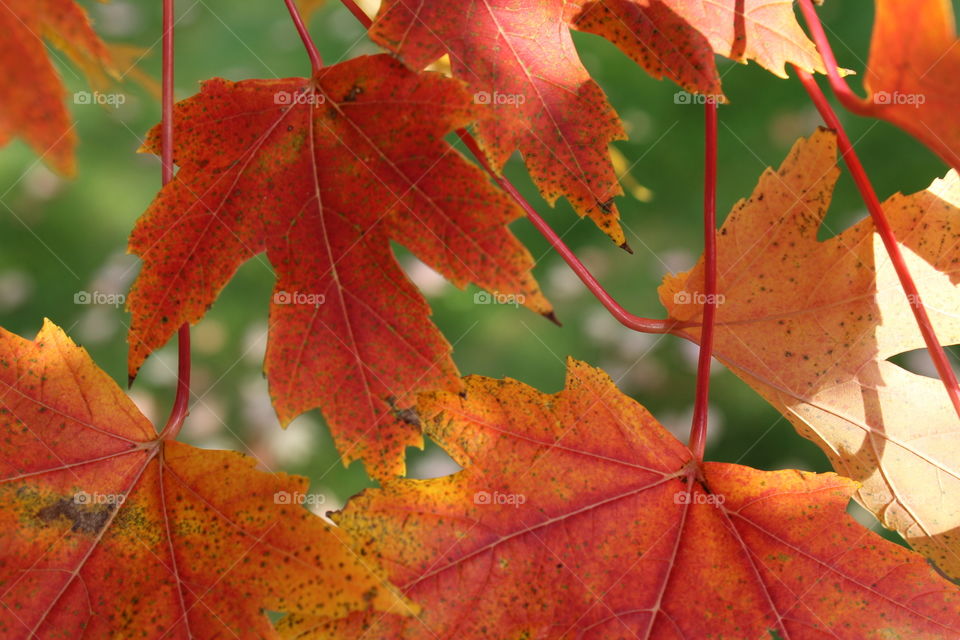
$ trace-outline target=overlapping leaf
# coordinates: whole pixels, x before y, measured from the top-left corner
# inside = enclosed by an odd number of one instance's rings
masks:
[[[863,483],[855,498],[951,575],[960,575],[960,425],[940,381],[908,372],[887,360],[895,355],[925,346],[903,290],[869,218],[822,243],[816,239],[837,178],[835,134],[823,130],[798,143],[778,171],[767,170],[749,199],[737,203],[719,233],[719,305],[714,343],[714,354],[783,413],[803,435],[821,446],[839,473]],[[960,179],[954,171],[921,193],[890,197],[883,205],[940,339],[949,345],[960,342]],[[690,272],[666,278],[659,292],[672,318],[694,324],[681,332],[696,341],[703,297],[703,262]]]
[[[861,114],[888,120],[910,133],[936,152],[955,169],[960,170],[960,121],[956,118],[960,108],[960,87],[956,81],[960,71],[960,42],[957,37],[951,0],[876,0],[876,13],[869,59],[864,81],[868,93],[867,100],[849,106]]]
[[[582,10],[573,20],[573,26],[605,37],[615,44],[655,77],[668,77],[690,91],[716,95],[721,94],[720,81],[714,62],[714,53],[741,62],[752,60],[784,79],[788,62],[808,71],[825,72],[820,56],[799,25],[790,0],[723,0],[719,1],[685,0],[581,0]]]
[[[715,51],[709,39],[674,9],[675,2],[624,0],[589,0],[581,3],[582,8],[571,21],[571,27],[604,37],[616,45],[655,78],[667,77],[689,91],[717,96],[722,94],[720,78],[714,61]]]
[[[614,198],[622,193],[607,152],[610,141],[625,137],[620,121],[582,64],[571,39],[570,26],[604,36],[619,47],[656,77],[667,76],[691,91],[721,95],[719,78],[714,62],[714,51],[738,61],[753,59],[783,78],[788,61],[808,70],[822,70],[821,58],[799,27],[790,0],[761,0],[709,2],[694,0],[535,1],[491,0],[463,5],[449,0],[390,0],[383,3],[369,34],[374,40],[398,54],[411,68],[420,69],[448,52],[453,74],[465,81],[486,110],[478,125],[478,140],[498,171],[516,149],[522,152],[530,174],[550,204],[565,196],[581,216],[588,215],[618,244],[625,242]]]
[[[14,136],[23,137],[46,162],[62,173],[71,175],[75,172],[74,157],[76,137],[70,117],[63,103],[65,91],[59,76],[48,56],[44,39],[54,44],[82,69],[91,72],[110,66],[110,55],[105,45],[91,28],[87,14],[74,0],[7,0],[0,5],[0,57],[4,70],[0,78],[0,145],[4,145]]]
[[[306,478],[255,471],[254,460],[234,452],[201,450],[172,441],[156,441],[156,432],[114,382],[56,327],[48,321],[33,342],[0,330],[0,636],[7,638],[133,638],[267,638],[276,636],[263,610],[339,615],[372,607],[384,610],[400,602],[371,560],[355,554],[348,537],[299,506],[295,495],[307,492]]]
[[[445,134],[474,120],[476,108],[457,81],[433,73],[413,74],[387,55],[359,58],[321,70],[315,79],[253,80],[235,83],[217,79],[206,82],[200,93],[178,104],[175,110],[175,160],[181,169],[135,226],[129,246],[145,263],[131,293],[130,374],[134,375],[148,354],[166,342],[181,323],[199,320],[241,263],[264,251],[277,273],[265,367],[277,413],[284,424],[308,409],[321,406],[346,462],[362,457],[374,475],[402,474],[404,446],[423,444],[418,426],[397,417],[418,390],[459,387],[449,345],[428,320],[429,307],[397,266],[388,241],[397,240],[460,287],[471,281],[492,291],[516,295],[535,311],[548,314],[550,308],[529,272],[533,260],[506,227],[521,211],[443,140]],[[146,149],[159,152],[159,130],[152,131]]]
[[[614,197],[623,193],[611,166],[607,146],[613,140],[626,138],[622,125],[603,94],[581,63],[566,25],[572,3],[496,0],[463,5],[445,0],[391,0],[384,2],[370,31],[371,38],[398,54],[412,69],[422,69],[445,53],[449,53],[453,74],[467,83],[476,101],[485,107],[477,125],[478,139],[494,168],[499,171],[516,149],[522,151],[529,173],[550,204],[562,196],[567,198],[581,216],[588,215],[619,245],[625,242]]]
[[[666,4],[707,38],[716,53],[740,62],[753,60],[769,71],[781,77],[787,77],[785,66],[789,63],[811,72],[816,71],[825,72],[822,61],[814,45],[806,36],[798,24],[791,0],[664,0]],[[644,4],[647,0],[634,0],[639,4]]]
[[[772,631],[792,640],[827,637],[854,640],[887,638],[938,639],[960,634],[960,591],[936,575],[922,557],[866,531],[844,512],[855,482],[833,475],[790,471],[764,472],[732,464],[708,463],[698,470],[689,452],[641,406],[621,394],[605,374],[581,363],[569,362],[565,390],[551,396],[516,381],[467,377],[464,394],[431,393],[418,405],[429,432],[466,468],[455,475],[429,480],[395,480],[353,499],[335,519],[385,564],[393,582],[423,607],[419,618],[355,614],[342,621],[293,615],[280,624],[287,637],[306,638],[571,638],[764,638]]]

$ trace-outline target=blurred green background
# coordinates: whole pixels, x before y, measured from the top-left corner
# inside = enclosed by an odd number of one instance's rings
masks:
[[[21,141],[0,150],[0,198],[7,205],[0,216],[0,325],[32,339],[45,316],[64,327],[118,383],[125,384],[127,315],[121,306],[74,304],[76,292],[125,293],[137,271],[137,260],[125,254],[127,233],[160,187],[158,159],[135,153],[145,132],[159,120],[159,102],[140,86],[128,82],[119,88],[128,99],[119,107],[70,104],[80,138],[77,179],[68,182],[52,174]],[[675,84],[653,80],[608,42],[588,34],[573,34],[583,60],[625,122],[631,139],[616,144],[640,189],[618,200],[633,256],[615,247],[591,222],[579,220],[564,200],[551,210],[532,187],[517,156],[507,173],[624,306],[640,315],[663,317],[655,290],[665,272],[689,269],[701,251],[702,108],[674,102]],[[561,329],[521,307],[473,304],[475,290],[458,291],[398,248],[404,266],[432,303],[436,323],[455,347],[454,358],[463,373],[516,378],[549,392],[561,389],[567,354],[606,369],[624,391],[645,405],[676,434],[686,441],[694,393],[696,348],[678,339],[633,333],[617,324],[590,295],[527,221],[519,220],[512,227],[538,261],[535,273],[564,325]],[[281,431],[271,407],[261,369],[273,273],[262,256],[243,266],[205,318],[194,329],[194,399],[182,438],[198,446],[236,449],[257,456],[264,468],[308,475],[314,492],[327,496],[319,511],[338,507],[350,495],[371,483],[359,462],[345,470],[318,411],[311,411]],[[194,93],[203,79],[218,75],[232,80],[306,75],[309,63],[281,0],[239,3],[226,0],[181,0],[178,4],[176,88],[179,99]],[[736,200],[749,194],[763,168],[779,164],[796,138],[809,134],[821,122],[796,79],[780,79],[753,64],[745,66],[719,61],[730,105],[720,109],[718,210],[722,217]],[[823,455],[742,382],[717,364],[713,378],[708,458],[765,468],[830,469]],[[947,170],[937,157],[891,125],[840,114],[881,196],[922,189]],[[150,50],[139,66],[159,79],[160,4],[115,0],[109,4],[86,3],[103,38]],[[871,1],[827,2],[820,10],[841,65],[862,72],[867,57],[873,5]],[[338,2],[330,2],[310,20],[311,29],[327,64],[378,51],[354,19]],[[170,407],[176,367],[175,346],[169,345],[151,357],[130,393],[152,421],[163,423]],[[830,237],[867,213],[845,171],[821,236]],[[409,452],[411,475],[435,477],[456,468],[436,446]],[[88,89],[74,68],[60,67],[69,92]],[[930,373],[925,354],[908,354],[901,360],[916,371]]]

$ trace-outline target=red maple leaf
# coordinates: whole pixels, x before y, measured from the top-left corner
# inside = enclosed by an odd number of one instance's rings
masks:
[[[565,390],[547,395],[517,381],[468,376],[463,393],[426,394],[418,407],[428,433],[465,468],[453,475],[427,480],[395,479],[352,499],[333,519],[385,566],[392,581],[423,610],[416,617],[359,613],[340,619],[293,615],[280,624],[287,637],[301,640],[327,638],[437,639],[536,638],[541,640],[629,638],[664,640],[715,638],[757,639],[771,637],[770,629],[789,640],[906,638],[936,640],[960,635],[960,589],[939,577],[922,557],[865,529],[844,511],[857,484],[841,476],[789,470],[769,472],[723,463],[696,464],[689,450],[664,429],[646,409],[618,391],[605,373],[579,362],[569,361]]]
[[[447,342],[429,321],[429,307],[397,265],[388,242],[398,241],[460,287],[471,281],[495,292],[513,295],[541,314],[551,310],[529,272],[533,260],[505,226],[522,212],[443,139],[447,133],[472,121],[476,109],[458,82],[433,73],[413,74],[389,56],[357,58],[319,71],[315,79],[252,80],[234,83],[218,79],[207,81],[200,93],[178,104],[175,111],[175,160],[181,169],[135,226],[129,248],[143,259],[144,267],[130,294],[129,374],[133,377],[148,354],[166,342],[179,325],[200,319],[241,263],[264,251],[277,274],[265,367],[276,410],[283,425],[310,408],[322,408],[346,463],[362,457],[375,475],[402,474],[404,447],[423,444],[418,425],[400,410],[412,405],[415,391],[434,388],[457,389],[459,384]],[[159,129],[153,130],[145,149],[159,150]]]
[[[372,607],[385,610],[401,602],[370,559],[360,558],[348,536],[299,506],[309,484],[306,478],[254,470],[256,460],[235,452],[204,450],[159,438],[153,427],[109,377],[55,325],[47,321],[33,342],[0,330],[0,638],[150,638],[188,639],[277,637],[264,610],[343,614]]]

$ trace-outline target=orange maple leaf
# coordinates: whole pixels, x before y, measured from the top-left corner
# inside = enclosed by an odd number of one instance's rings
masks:
[[[620,393],[603,371],[570,360],[564,391],[549,396],[517,381],[467,377],[463,394],[425,394],[418,406],[427,430],[465,468],[455,475],[427,480],[395,480],[352,499],[334,519],[385,564],[392,581],[424,609],[418,617],[355,613],[343,621],[293,615],[279,624],[286,637],[297,638],[567,638],[765,638],[774,630],[781,638],[862,640],[895,637],[936,640],[960,634],[960,589],[939,577],[921,556],[887,541],[856,523],[844,510],[857,484],[841,476],[790,470],[767,472],[727,463],[694,464],[691,453],[638,404]]]
[[[54,325],[47,321],[33,342],[0,330],[0,634],[5,638],[128,638],[146,635],[168,638],[276,637],[264,610],[342,614],[369,608],[386,609],[401,602],[371,561],[353,552],[349,537],[299,506],[298,495],[307,492],[306,478],[255,471],[255,460],[235,452],[202,450],[172,441],[158,440],[154,429],[114,382]]]
[[[940,381],[905,370],[887,359],[925,345],[902,287],[870,218],[822,242],[817,239],[838,176],[836,134],[822,129],[808,139],[800,139],[778,170],[767,169],[750,198],[736,203],[718,236],[718,305],[714,335],[714,355],[782,412],[801,434],[821,446],[837,472],[863,483],[854,496],[861,504],[951,575],[960,575],[960,424]],[[883,205],[937,333],[944,344],[960,344],[960,288],[960,177],[954,172],[920,193],[891,196]],[[659,294],[672,319],[688,325],[680,333],[698,341],[705,285],[702,259],[691,271],[666,277]]]
[[[72,0],[7,0],[0,4],[0,61],[4,62],[4,71],[0,78],[0,145],[4,145],[14,136],[22,136],[39,155],[54,168],[67,175],[75,174],[74,151],[77,140],[73,125],[63,102],[65,92],[60,77],[49,59],[44,39],[54,44],[70,58],[72,62],[90,75],[112,73],[111,56],[106,46],[92,29],[86,12]]]
[[[790,63],[810,72],[826,72],[820,56],[799,25],[790,0],[712,0],[579,0],[583,10],[571,22],[577,29],[597,34],[611,41],[655,77],[667,77],[689,91],[721,97],[722,93],[714,58],[715,53],[742,63],[753,60],[779,77],[786,78],[786,65]]]
[[[571,21],[571,25],[578,30],[599,35],[613,43],[656,79],[667,77],[688,91],[715,96],[722,95],[720,77],[716,67],[714,47],[704,34],[675,11],[671,2],[626,0],[590,0],[581,2],[582,8]]]
[[[307,409],[321,406],[346,463],[362,457],[373,475],[402,474],[404,447],[423,444],[419,427],[394,416],[412,404],[415,391],[436,388],[456,389],[459,383],[448,343],[429,321],[429,307],[399,268],[388,242],[400,242],[459,287],[473,281],[491,291],[511,295],[544,315],[551,310],[530,273],[532,258],[505,226],[523,213],[442,138],[473,120],[476,109],[458,82],[434,73],[414,74],[387,55],[358,58],[320,70],[315,79],[252,80],[235,83],[217,79],[206,82],[200,94],[179,103],[175,108],[176,179],[164,188],[134,228],[129,247],[145,264],[130,294],[129,374],[133,377],[148,354],[166,342],[179,325],[200,319],[240,264],[264,250],[277,273],[265,367],[276,410],[284,425]],[[159,129],[153,130],[145,147],[156,152],[160,145]]]
[[[951,0],[876,0],[876,14],[864,84],[868,94],[863,101],[844,101],[847,107],[862,115],[884,119],[907,131],[941,156],[950,165],[960,171],[960,122],[957,117],[960,107],[960,89],[956,80],[960,74],[960,42],[957,37]]]

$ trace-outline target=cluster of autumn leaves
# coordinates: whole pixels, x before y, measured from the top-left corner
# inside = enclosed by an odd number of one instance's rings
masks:
[[[700,463],[639,404],[619,392],[604,372],[570,360],[565,389],[551,396],[509,379],[461,378],[425,301],[398,266],[389,243],[399,242],[453,283],[522,297],[531,310],[549,316],[551,307],[531,274],[533,259],[506,227],[523,211],[443,138],[471,125],[488,166],[498,173],[516,149],[548,202],[563,196],[618,244],[625,243],[614,199],[621,194],[606,145],[625,136],[618,117],[580,62],[569,29],[606,36],[656,77],[667,77],[691,92],[722,94],[713,55],[757,62],[782,77],[787,66],[826,71],[788,3],[631,0],[469,3],[469,11],[443,0],[385,0],[368,34],[391,53],[359,57],[318,70],[311,79],[210,81],[174,109],[176,175],[135,224],[129,244],[144,266],[130,294],[130,376],[184,324],[199,321],[242,262],[264,252],[277,273],[265,367],[276,412],[284,424],[305,411],[320,407],[346,463],[360,458],[382,486],[353,498],[331,525],[280,496],[306,493],[305,479],[257,471],[250,457],[163,440],[113,381],[49,321],[34,340],[0,334],[0,637],[120,638],[620,638],[960,638],[960,590],[939,574],[960,577],[960,426],[940,382],[905,371],[887,358],[925,345],[871,220],[817,241],[838,172],[835,133],[822,129],[797,142],[778,170],[766,170],[750,197],[737,203],[719,231],[715,355],[825,451],[839,475],[756,470],[732,464]],[[864,100],[845,99],[849,109],[899,124],[960,168],[960,103],[950,85],[960,66],[948,1],[879,0]],[[111,56],[73,0],[9,1],[0,10],[0,59],[28,61],[1,78],[0,141],[21,135],[61,171],[71,171],[73,141],[56,74],[41,48],[45,36],[85,66],[111,71]],[[920,193],[891,196],[883,205],[943,343],[960,343],[960,179],[954,170]],[[705,284],[702,264],[664,280],[659,294],[678,335],[698,342]],[[404,478],[404,447],[420,445],[426,433],[464,468],[432,481]],[[846,516],[851,495],[920,553],[887,542]],[[446,53],[452,76],[421,70]],[[160,153],[160,131],[154,129],[142,150]],[[264,611],[286,614],[273,624]]]

